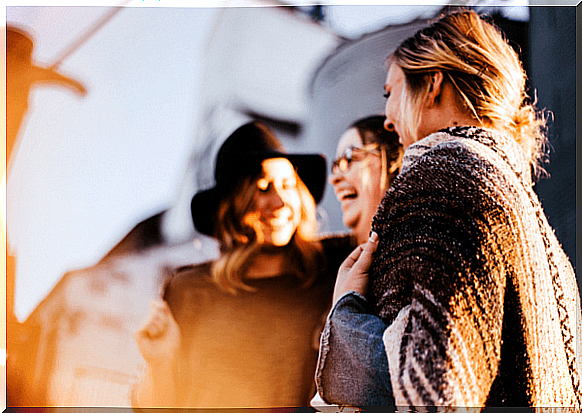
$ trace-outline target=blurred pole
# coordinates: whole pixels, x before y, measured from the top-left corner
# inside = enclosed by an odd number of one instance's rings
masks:
[[[89,30],[70,45],[56,58],[54,63],[48,68],[54,70],[59,68],[62,62],[67,58],[74,52],[84,43],[90,38],[100,29],[107,23],[119,12],[123,9],[122,5],[123,6],[130,2],[132,0],[125,0],[121,2],[120,1],[119,5],[112,7],[108,13],[107,13],[92,26]]]

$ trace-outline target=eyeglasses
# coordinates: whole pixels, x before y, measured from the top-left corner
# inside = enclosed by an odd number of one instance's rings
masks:
[[[378,144],[370,144],[360,148],[360,147],[349,146],[343,153],[343,154],[334,161],[331,166],[331,170],[332,174],[337,174],[340,172],[345,174],[350,171],[353,162],[358,162],[363,160],[370,154],[379,155]]]

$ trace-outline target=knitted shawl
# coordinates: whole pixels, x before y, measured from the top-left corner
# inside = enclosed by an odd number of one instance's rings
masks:
[[[582,329],[579,292],[574,271],[546,218],[532,187],[530,167],[520,146],[512,139],[492,131],[473,127],[456,127],[437,132],[410,146],[405,155],[402,171],[386,194],[374,219],[373,228],[380,236],[378,252],[370,270],[371,301],[377,313],[389,327],[383,335],[396,405],[401,406],[439,405],[456,406],[514,405],[523,406],[564,406],[581,408]]]

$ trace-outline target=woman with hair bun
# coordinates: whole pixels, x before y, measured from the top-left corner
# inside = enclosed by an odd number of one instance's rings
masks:
[[[334,304],[324,329],[316,378],[320,402],[355,406],[388,404],[400,406],[556,406],[582,408],[581,366],[582,362],[580,298],[575,273],[547,220],[533,187],[534,180],[544,173],[540,167],[545,143],[545,119],[526,96],[526,76],[518,57],[498,28],[476,13],[464,10],[449,13],[403,42],[389,57],[386,84],[385,128],[397,132],[405,149],[402,169],[383,198],[372,225],[372,236],[367,244],[350,255],[340,269],[334,293]]]

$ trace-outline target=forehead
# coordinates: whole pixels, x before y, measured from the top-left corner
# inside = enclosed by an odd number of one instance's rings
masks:
[[[290,177],[295,175],[295,170],[292,163],[288,159],[284,158],[270,158],[262,161],[263,177],[271,179],[282,178]]]
[[[338,142],[336,152],[337,156],[342,155],[345,150],[350,146],[357,147],[362,147],[362,140],[357,129],[355,128],[350,128],[344,132],[340,138]]]

